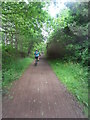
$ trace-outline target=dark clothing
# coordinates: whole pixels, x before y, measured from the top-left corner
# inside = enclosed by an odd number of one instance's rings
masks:
[[[38,57],[35,57],[35,59],[38,59]]]

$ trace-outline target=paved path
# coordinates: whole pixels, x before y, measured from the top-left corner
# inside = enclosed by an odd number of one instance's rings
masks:
[[[38,66],[35,67],[33,64],[31,65],[30,66],[22,76],[20,79],[15,82],[13,87],[11,90],[10,96],[7,98],[8,97],[3,97],[3,118],[83,118],[84,116],[78,104],[62,84],[58,79],[54,73],[51,68],[48,64],[47,60],[45,58],[41,58],[40,62],[39,62]]]

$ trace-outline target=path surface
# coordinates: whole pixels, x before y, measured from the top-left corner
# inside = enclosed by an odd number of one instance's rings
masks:
[[[84,116],[80,108],[77,103],[73,98],[68,92],[66,89],[57,78],[56,76],[49,65],[48,64],[47,60],[45,58],[41,58],[41,59],[37,67],[36,67],[32,64],[26,71],[19,80],[16,81],[12,89],[11,90],[10,96],[7,98],[8,97],[3,97],[3,118],[83,118]]]

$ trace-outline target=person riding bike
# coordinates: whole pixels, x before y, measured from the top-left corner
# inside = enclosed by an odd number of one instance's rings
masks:
[[[35,61],[37,59],[39,61],[40,52],[39,54],[38,50],[36,50],[34,54],[35,56]]]

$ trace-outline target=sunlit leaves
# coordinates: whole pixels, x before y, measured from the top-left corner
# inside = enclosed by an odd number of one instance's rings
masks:
[[[5,42],[6,45],[7,38],[9,42],[8,43],[10,44],[16,40],[16,43],[19,49],[20,49],[19,45],[20,46],[22,45],[23,51],[25,47],[26,44],[27,49],[29,49],[27,48],[31,46],[29,45],[37,41],[38,42],[40,42],[42,37],[42,36],[41,32],[42,34],[41,28],[42,28],[44,23],[46,22],[47,24],[48,18],[48,13],[42,9],[44,7],[45,3],[37,2],[31,2],[28,4],[27,4],[24,2],[18,2],[20,3],[16,2],[2,2],[2,28],[4,29],[3,31],[5,34],[5,38],[6,38],[4,42]],[[23,44],[19,44],[22,42]],[[11,36],[11,40],[10,38]],[[12,47],[14,47],[13,45]],[[9,34],[6,34],[7,33]]]

